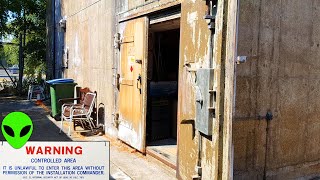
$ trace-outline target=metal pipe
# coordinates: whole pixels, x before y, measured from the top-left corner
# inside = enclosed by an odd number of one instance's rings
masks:
[[[199,130],[198,132],[198,160],[197,164],[200,168],[201,167],[201,163],[202,157],[201,159],[202,149],[202,136]]]
[[[56,46],[55,48],[56,44],[56,24],[55,20],[56,22],[55,14],[56,16],[55,4],[55,0],[52,1],[53,5],[52,3],[53,9],[53,55],[52,70],[52,74],[53,78],[52,76],[53,79],[57,77],[55,77],[56,65]]]
[[[213,68],[213,51],[214,32],[215,29],[214,28],[210,28],[210,36],[209,51],[209,68]],[[210,5],[209,10],[210,16],[213,16],[213,4],[212,0],[210,0],[209,7]],[[210,24],[215,23],[213,20],[214,19],[211,19]]]

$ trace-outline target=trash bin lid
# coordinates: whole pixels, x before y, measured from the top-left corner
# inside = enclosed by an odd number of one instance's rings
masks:
[[[68,83],[74,83],[74,80],[72,79],[55,79],[46,81],[48,84],[53,84]]]

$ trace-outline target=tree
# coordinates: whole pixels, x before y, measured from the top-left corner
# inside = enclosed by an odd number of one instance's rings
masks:
[[[25,72],[28,74],[34,74],[36,70],[40,71],[38,70],[45,68],[46,42],[46,0],[0,0],[1,7],[0,8],[0,35],[5,36],[13,36],[13,41],[19,42],[19,35],[22,34],[23,36],[23,49],[24,51],[23,55],[25,62]],[[5,46],[3,50],[6,57],[9,58],[10,63],[16,63],[15,58],[18,59],[18,48],[10,47]]]
[[[5,33],[7,29],[6,28],[7,19],[8,15],[8,0],[0,0],[0,5],[1,3],[0,10],[0,36],[2,37]]]

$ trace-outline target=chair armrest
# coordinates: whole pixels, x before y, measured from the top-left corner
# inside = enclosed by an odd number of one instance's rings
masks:
[[[83,107],[83,105],[81,104],[75,104],[70,108],[75,109],[82,109]]]
[[[63,104],[62,106],[63,112],[66,107],[70,107],[75,109],[76,107],[76,109],[81,108],[83,108],[83,105],[81,104],[67,103]]]
[[[66,101],[79,100],[80,100],[79,96],[78,98],[67,98],[59,99],[58,102],[61,103],[65,102]]]
[[[86,115],[85,110],[84,108],[77,108],[71,107],[70,112],[71,110],[71,116],[70,114],[71,117],[82,116]],[[75,111],[79,111],[78,114],[75,114]]]

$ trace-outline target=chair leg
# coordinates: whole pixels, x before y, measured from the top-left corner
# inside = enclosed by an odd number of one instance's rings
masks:
[[[73,131],[77,130],[76,129],[76,125],[75,127],[76,123],[75,122],[76,120],[74,118],[73,123]]]
[[[59,133],[61,134],[63,126],[63,121],[64,117],[63,119],[63,114],[61,114],[61,119],[60,132]]]
[[[80,119],[79,120],[83,129],[85,128],[84,123],[83,125],[83,121],[84,120]]]
[[[71,117],[71,121],[70,119],[69,124],[68,135],[71,136],[71,126],[73,122],[73,119]]]
[[[29,86],[28,95],[27,99],[30,100],[31,100],[32,96],[32,92],[33,90],[31,86]]]
[[[93,123],[90,117],[88,120],[89,125],[91,129],[92,132],[93,130],[93,128],[92,123]]]

